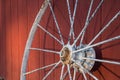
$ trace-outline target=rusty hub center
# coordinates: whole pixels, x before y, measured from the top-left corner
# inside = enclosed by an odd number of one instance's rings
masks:
[[[72,49],[69,45],[66,46],[62,48],[64,49],[62,49],[60,57],[62,62],[64,63],[62,64],[70,64],[71,61]]]

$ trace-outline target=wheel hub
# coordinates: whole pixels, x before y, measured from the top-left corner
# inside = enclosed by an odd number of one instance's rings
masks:
[[[63,63],[64,64],[70,64],[72,56],[72,49],[70,45],[66,45],[66,47],[65,45],[61,51],[61,55],[60,56],[61,60]]]
[[[96,55],[95,54],[95,50],[92,48],[87,49],[76,53],[72,53],[72,51],[80,49],[86,47],[86,45],[77,46],[76,48],[72,48],[71,45],[66,45],[62,48],[60,58],[63,64],[68,64],[72,66],[72,67],[77,69],[77,70],[81,72],[81,70],[82,70],[80,66],[75,63],[77,63],[84,67],[86,69],[90,71],[93,67],[95,63],[95,61],[87,59],[88,60],[83,59],[83,57],[87,58],[91,58],[95,59]],[[73,62],[74,59],[75,62]]]

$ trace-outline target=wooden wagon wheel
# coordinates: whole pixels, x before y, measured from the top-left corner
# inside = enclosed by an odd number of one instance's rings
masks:
[[[108,43],[115,40],[119,40],[120,39],[120,35],[95,43],[93,42],[112,24],[120,15],[120,11],[117,12],[109,21],[93,38],[89,43],[83,43],[84,39],[88,26],[93,18],[94,18],[101,6],[104,1],[105,0],[100,0],[97,6],[91,14],[91,12],[94,1],[95,0],[90,0],[90,4],[86,18],[84,26],[80,32],[76,38],[75,39],[75,35],[74,26],[76,13],[78,5],[79,0],[75,0],[75,2],[73,12],[72,11],[70,5],[69,0],[66,0],[66,4],[68,13],[67,14],[69,15],[70,27],[68,39],[67,43],[64,42],[64,39],[59,26],[56,16],[53,9],[52,2],[51,0],[45,0],[42,5],[42,6],[39,11],[36,17],[30,32],[28,37],[25,49],[22,63],[20,80],[26,80],[26,75],[28,75],[34,72],[45,69],[46,68],[53,66],[53,68],[44,76],[42,80],[46,80],[46,79],[56,67],[60,64],[62,64],[61,74],[60,76],[60,80],[63,80],[67,72],[68,72],[69,76],[68,74],[70,80],[75,80],[76,76],[76,72],[78,71],[79,73],[83,75],[84,79],[85,80],[87,80],[87,78],[86,74],[90,75],[94,80],[99,80],[96,76],[91,73],[91,70],[94,66],[95,62],[110,63],[108,64],[120,65],[120,62],[113,61],[109,60],[97,59],[96,55],[96,51],[95,51],[94,47],[99,46],[103,44]],[[55,63],[42,67],[38,69],[37,69],[27,72],[26,71],[30,50],[37,50],[45,52],[56,53],[54,54],[59,55],[60,59],[57,63]],[[32,48],[31,45],[37,29],[41,29],[42,30],[51,37],[55,40],[60,44],[62,45],[62,47],[60,51],[50,50],[38,48]],[[52,34],[39,24],[40,21],[42,21],[42,17],[47,9],[48,8],[49,8],[52,14],[54,22],[60,38],[60,40]],[[72,77],[70,68],[73,68],[74,70],[74,72],[73,77]],[[65,74],[64,71],[66,65],[67,67],[67,71]],[[79,41],[79,46],[78,44]],[[72,44],[71,42],[72,40]]]

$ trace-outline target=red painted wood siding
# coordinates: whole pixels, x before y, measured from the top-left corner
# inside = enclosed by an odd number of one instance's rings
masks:
[[[33,22],[39,9],[41,5],[44,0],[0,0],[0,76],[5,78],[5,80],[19,80],[20,78],[20,72],[22,59],[25,46],[27,38]],[[92,21],[89,26],[90,26],[87,30],[88,32],[86,33],[85,40],[84,42],[88,43],[97,33],[119,10],[120,12],[120,0],[105,0],[103,5],[102,6],[102,7],[98,12],[95,17]],[[58,61],[59,57],[53,54],[45,54],[41,52],[35,51],[31,51],[32,55],[31,54],[29,59],[28,66],[28,70],[30,70]],[[93,74],[97,76],[100,80],[120,80],[120,66],[105,64],[104,62],[99,68],[98,70],[93,72]],[[67,12],[67,10],[65,0],[55,0],[54,3],[58,6],[54,9],[56,14],[58,15],[57,17],[61,27],[61,30],[64,36],[64,38],[67,38],[67,36],[69,32],[69,20],[67,15],[63,11]],[[107,59],[112,59],[120,62],[120,40],[118,40],[108,44],[100,46],[99,48],[101,53],[102,53],[102,58]],[[40,30],[36,33],[36,36],[34,42],[32,46],[54,49],[60,49],[61,45],[60,47],[57,42],[44,33]],[[78,9],[77,16],[79,16],[80,17],[75,20],[75,25],[76,37],[84,24],[90,0],[79,0],[82,2],[78,5]],[[119,35],[120,35],[120,17],[114,21],[111,25],[102,35],[102,36],[97,39],[96,42],[100,42],[98,41],[103,40]],[[47,15],[40,24],[45,25],[47,24],[49,26],[45,26],[45,27],[59,38],[58,33],[52,31],[57,31],[54,24],[53,20],[50,15],[50,21],[46,22],[45,22],[48,17]],[[27,76],[27,80],[41,80],[44,75],[50,69],[48,69],[28,75]],[[61,68],[59,68],[53,72],[51,76],[46,79],[48,80],[59,80],[59,77]],[[100,0],[95,0],[95,2],[92,11],[93,12],[99,1]],[[77,74],[78,80],[84,78],[82,77]],[[71,5],[73,4],[72,3],[76,0],[71,0]],[[61,17],[65,17],[62,20]],[[67,39],[64,39],[65,43]],[[46,13],[46,15],[49,14],[50,13]],[[43,42],[40,41],[43,40]],[[89,79],[92,80],[92,78]]]

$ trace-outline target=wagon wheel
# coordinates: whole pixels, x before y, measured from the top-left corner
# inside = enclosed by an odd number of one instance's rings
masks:
[[[85,75],[87,74],[91,77],[96,80],[98,80],[98,78],[94,75],[91,72],[92,68],[94,68],[95,61],[96,62],[107,63],[118,66],[120,65],[120,62],[112,61],[113,60],[98,59],[96,56],[96,50],[93,48],[110,42],[113,42],[120,39],[120,34],[114,37],[106,39],[107,40],[102,40],[96,43],[94,43],[96,39],[98,39],[106,29],[108,29],[111,24],[119,17],[120,13],[120,11],[119,11],[106,23],[92,39],[92,40],[87,43],[85,43],[85,36],[88,30],[87,30],[90,24],[96,15],[104,1],[102,0],[100,0],[98,4],[92,12],[92,8],[94,3],[94,0],[90,0],[90,2],[87,14],[85,21],[85,23],[81,30],[76,30],[80,32],[76,37],[76,33],[77,34],[74,29],[75,27],[75,19],[77,18],[76,16],[79,0],[75,0],[75,2],[73,10],[71,9],[70,2],[69,0],[66,0],[66,4],[67,8],[66,8],[68,13],[65,12],[69,17],[68,16],[70,28],[66,30],[70,33],[69,34],[67,41],[65,42],[64,36],[61,31],[62,30],[58,23],[56,15],[53,8],[53,2],[50,0],[45,0],[37,15],[30,32],[28,38],[25,49],[22,63],[21,72],[21,77],[20,75],[21,80],[26,80],[26,75],[28,75],[34,72],[45,69],[49,67],[53,66],[43,78],[42,80],[45,80],[53,71],[53,70],[57,68],[59,64],[62,64],[62,67],[60,76],[60,80],[63,80],[68,72],[69,79],[71,80],[75,80],[76,78],[76,72],[78,72],[83,75],[84,80],[86,80],[89,78]],[[44,52],[49,53],[53,53],[59,56],[60,58],[60,60],[58,62],[42,67],[28,72],[26,71],[30,50],[35,50]],[[37,30],[37,29],[41,29],[43,31],[57,42],[62,46],[60,50],[58,51],[45,49],[39,48],[33,48],[31,47],[33,39]],[[51,33],[43,27],[40,23],[42,20],[42,18],[47,10],[48,10],[49,7],[51,13],[53,17],[54,22],[60,39],[58,39],[55,35]],[[71,73],[71,68],[74,69],[74,70],[73,77]],[[64,71],[66,65],[67,66],[67,70],[65,73]],[[92,27],[91,29],[93,29]]]

